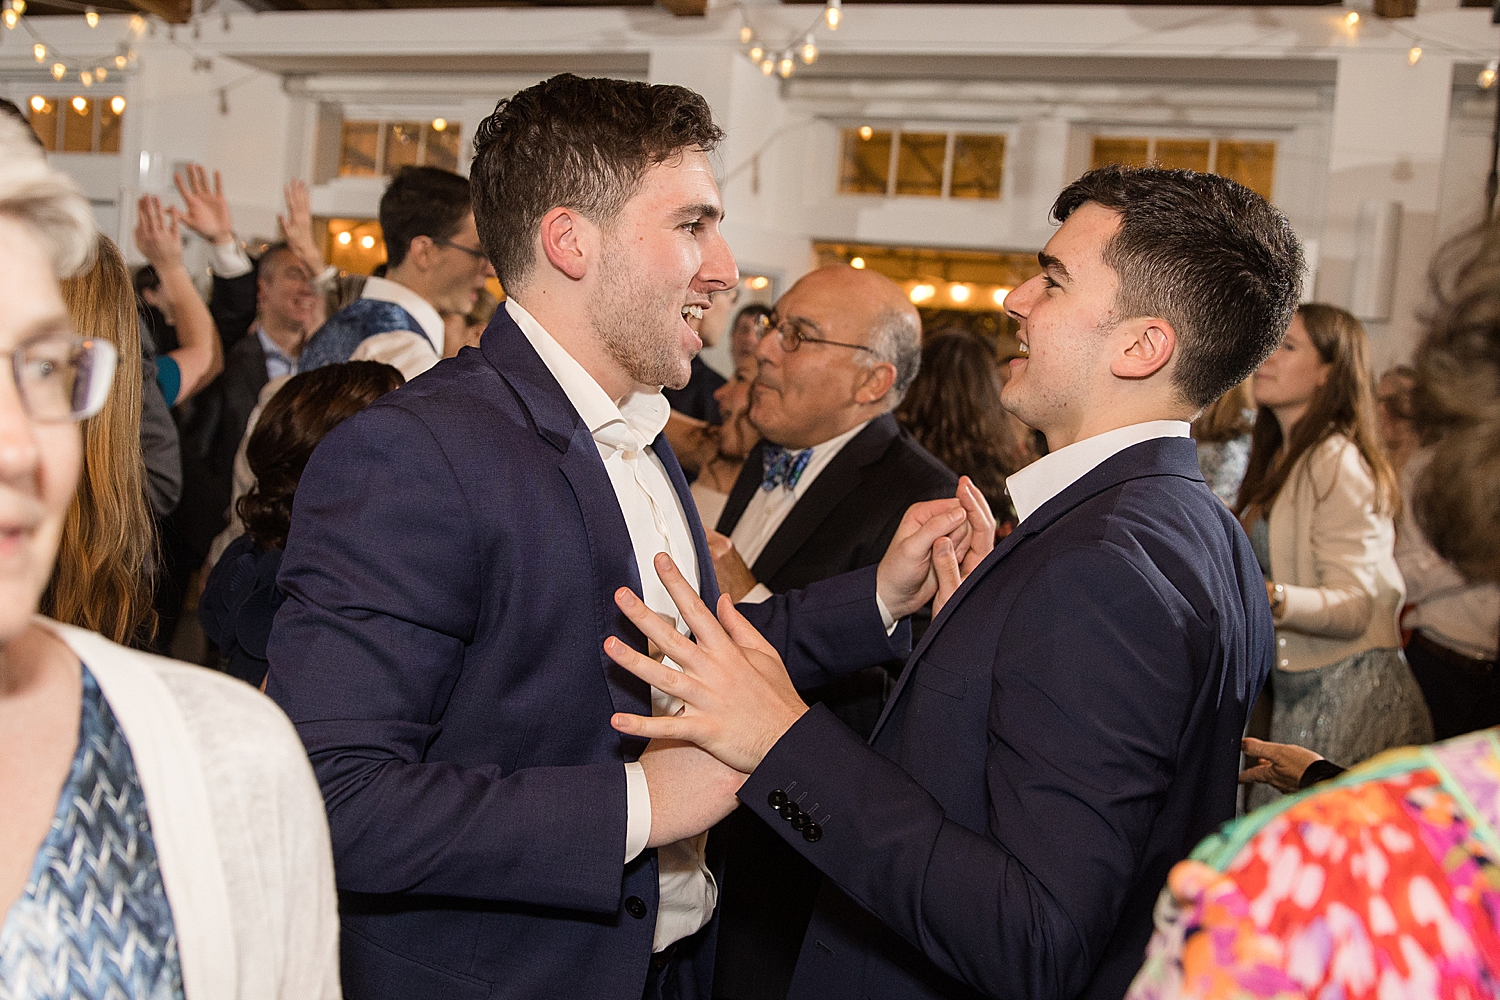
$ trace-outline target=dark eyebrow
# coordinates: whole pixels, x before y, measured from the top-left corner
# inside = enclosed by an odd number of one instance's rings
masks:
[[[683,206],[678,214],[684,218],[701,218],[722,221],[724,217],[723,209],[719,206],[706,203]]]
[[[1073,280],[1071,275],[1061,260],[1045,251],[1040,251],[1037,256],[1038,261],[1043,270],[1052,272],[1069,282]]]

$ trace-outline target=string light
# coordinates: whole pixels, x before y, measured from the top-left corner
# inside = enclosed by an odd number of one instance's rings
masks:
[[[11,8],[17,16],[24,14],[27,8],[27,4],[26,0],[12,0]]]
[[[810,31],[805,38],[801,50],[801,55],[803,63],[809,65],[813,64],[818,59],[819,53],[813,34]]]
[[[352,234],[346,230],[338,234],[336,238],[339,245],[348,246],[352,241]]]
[[[861,126],[858,133],[861,139],[867,141],[871,139],[873,135],[873,128],[868,125]]]
[[[32,48],[34,59],[39,63],[45,62],[48,53],[45,44],[39,42],[34,44]]]
[[[368,250],[373,248],[375,244],[375,238],[371,235],[366,235],[360,239],[360,244],[362,248]]]
[[[1500,60],[1492,59],[1485,68],[1479,75],[1477,81],[1479,86],[1484,89],[1490,89],[1495,83],[1498,75],[1500,75]]]
[[[739,31],[739,36],[742,44],[748,44],[754,39],[754,30],[747,24],[743,24]]]
[[[12,8],[6,7],[0,16],[3,20],[5,25],[8,29],[14,29],[17,25],[19,21],[19,16]]]
[[[60,62],[55,62],[51,68],[51,73],[55,80],[61,81],[66,74],[66,66]]]
[[[1343,19],[1345,26],[1350,29],[1354,28],[1359,24],[1361,17],[1357,11],[1350,11]]]
[[[124,70],[128,64],[128,60],[126,56],[122,54],[117,54],[114,58],[114,63],[117,69]]]
[[[129,25],[131,31],[138,36],[144,33],[147,27],[147,20],[137,13],[130,18]]]
[[[80,72],[79,78],[85,87],[92,87],[94,80],[92,72],[85,70]]]
[[[909,298],[915,305],[930,300],[935,294],[935,286],[924,282],[916,285],[912,288],[909,294]]]
[[[85,13],[85,18],[86,22],[91,29],[97,27],[100,19],[97,11],[92,7],[87,7]]]
[[[842,0],[827,0],[827,4],[824,11],[823,16],[829,30],[836,30],[841,22],[842,18]]]
[[[971,296],[972,290],[967,284],[956,284],[949,285],[948,293],[950,298],[956,303],[962,304],[967,302]]]
[[[992,295],[992,299],[996,306],[1003,306],[1011,289],[1004,287],[1000,287],[995,289]]]
[[[81,96],[74,96],[70,103],[74,110],[81,115],[86,114],[88,110],[88,100]]]
[[[1420,46],[1412,46],[1409,50],[1407,56],[1408,64],[1413,67],[1419,62],[1424,52]]]
[[[775,70],[775,61],[768,57],[762,60],[760,67],[763,75],[770,76]]]
[[[441,132],[445,131],[448,125],[447,121],[443,118],[439,117],[432,121],[431,126],[434,131]]]
[[[762,275],[751,277],[747,282],[748,287],[757,291],[763,290],[769,286],[771,280],[767,277]]]
[[[795,68],[795,63],[791,51],[789,50],[782,54],[777,67],[778,74],[784,79],[791,76]]]
[[[850,266],[855,269],[864,269],[866,265],[865,259],[859,256],[854,256],[849,262]]]
[[[111,111],[117,116],[123,113],[126,106],[126,99],[117,95],[112,98],[109,104]]]
[[[758,64],[763,60],[765,53],[764,48],[759,45],[755,45],[750,49],[748,54],[751,61]]]
[[[95,67],[94,74],[96,81],[102,82],[106,80],[108,75],[108,70],[103,67]]]

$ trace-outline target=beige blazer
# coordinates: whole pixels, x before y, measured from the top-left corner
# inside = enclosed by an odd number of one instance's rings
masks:
[[[1272,506],[1269,520],[1270,578],[1285,587],[1285,604],[1277,630],[1277,666],[1286,671],[1304,671],[1320,667],[1373,648],[1400,648],[1397,618],[1404,596],[1404,584],[1393,554],[1395,535],[1393,517],[1376,511],[1377,485],[1372,472],[1355,445],[1342,435],[1334,435],[1307,452],[1298,462]]]

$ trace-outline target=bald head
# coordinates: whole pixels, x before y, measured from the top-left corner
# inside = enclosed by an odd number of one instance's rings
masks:
[[[921,323],[919,314],[899,285],[884,275],[869,269],[856,269],[847,265],[832,265],[809,272],[790,289],[778,303],[778,310],[785,316],[789,306],[815,318],[827,330],[837,331],[826,335],[831,339],[867,346],[872,353],[860,352],[861,358],[891,364],[895,369],[895,376],[888,404],[894,408],[916,375],[920,364]]]

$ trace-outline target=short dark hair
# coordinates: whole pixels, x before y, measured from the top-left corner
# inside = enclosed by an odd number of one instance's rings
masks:
[[[1051,214],[1060,223],[1089,201],[1120,214],[1120,227],[1104,249],[1104,260],[1118,275],[1117,318],[1156,316],[1169,322],[1179,337],[1173,381],[1182,396],[1197,408],[1205,407],[1257,369],[1283,339],[1300,297],[1304,265],[1302,249],[1285,217],[1258,194],[1227,178],[1185,170],[1107,166],[1088,172],[1060,193]]]
[[[392,366],[372,361],[354,361],[328,365],[292,377],[269,399],[246,445],[246,459],[256,478],[255,486],[236,503],[236,510],[253,542],[263,550],[285,548],[294,497],[301,476],[317,444],[335,427],[383,395],[405,384],[403,375]]]
[[[290,254],[296,259],[300,260],[287,242],[283,240],[274,242],[264,247],[251,263],[258,278],[263,274],[265,267],[277,257],[284,254]]]
[[[478,234],[503,287],[509,290],[523,283],[534,265],[534,240],[537,227],[546,212],[560,206],[571,208],[603,226],[613,219],[637,189],[647,169],[689,148],[710,152],[724,139],[704,98],[687,88],[561,74],[499,102],[495,110],[476,130],[471,174]]]
[[[31,138],[39,148],[45,151],[45,145],[32,126],[28,117],[17,104],[7,98],[0,98],[0,112],[10,116],[26,127]]]
[[[469,180],[455,173],[432,167],[405,167],[398,172],[382,196],[379,207],[379,221],[386,244],[388,268],[396,268],[403,262],[414,239],[422,235],[437,241],[452,239],[472,209]]]

